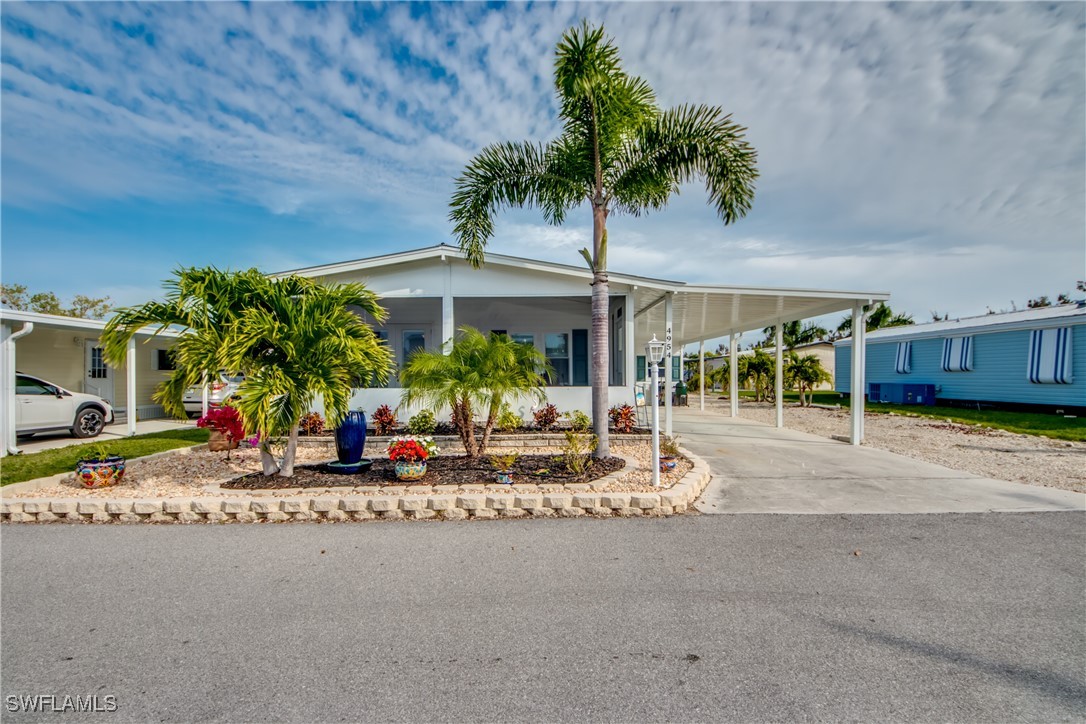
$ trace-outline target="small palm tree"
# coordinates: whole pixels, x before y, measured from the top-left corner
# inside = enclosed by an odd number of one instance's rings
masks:
[[[484,453],[496,422],[504,405],[519,397],[533,398],[541,402],[545,399],[545,375],[551,372],[545,356],[531,345],[515,342],[505,334],[485,335],[477,329],[466,326],[461,328],[446,352],[419,351],[413,354],[399,375],[404,388],[402,401],[406,406],[420,403],[431,409],[450,408],[453,423],[458,432],[468,457],[478,457]],[[477,442],[475,434],[475,410],[486,413],[482,437]]]
[[[740,372],[746,374],[739,379],[748,380],[754,385],[756,403],[768,399],[770,390],[773,386],[770,382],[775,376],[775,359],[761,349],[755,349],[751,355],[747,355],[740,359]]]
[[[801,406],[809,406],[813,400],[813,395],[809,400],[804,394],[808,391],[813,391],[816,386],[824,382],[832,382],[832,377],[815,354],[802,356],[790,351],[785,367],[784,374],[789,388],[798,388]]]
[[[565,32],[556,50],[555,83],[563,129],[560,136],[548,144],[505,142],[483,148],[457,180],[450,213],[456,239],[474,266],[483,264],[485,246],[493,233],[494,217],[501,207],[539,207],[548,222],[559,226],[571,210],[588,203],[592,211],[593,247],[581,251],[592,273],[592,410],[598,457],[608,456],[608,325],[607,220],[612,213],[640,214],[664,208],[682,183],[703,178],[711,204],[726,225],[744,216],[751,207],[757,175],[755,151],[744,138],[745,130],[718,107],[689,105],[663,111],[658,108],[653,90],[641,79],[624,73],[615,42],[587,23]]]
[[[789,350],[798,346],[809,344],[825,338],[830,333],[825,328],[813,322],[804,323],[798,320],[783,323],[782,332],[783,348]],[[763,329],[765,336],[765,344],[770,345],[774,344],[776,330],[776,326],[769,326]]]
[[[323,400],[326,416],[333,426],[346,414],[353,388],[361,380],[387,381],[392,367],[392,354],[360,316],[348,308],[355,307],[380,321],[388,316],[373,293],[360,284],[326,285],[298,277],[270,280],[255,269],[233,274],[209,268],[179,270],[169,283],[166,302],[151,302],[140,307],[122,310],[106,327],[103,338],[107,359],[122,361],[128,340],[143,326],[172,327],[183,330],[176,346],[176,368],[155,396],[168,410],[183,414],[182,400],[185,388],[202,384],[207,375],[222,369],[244,374],[235,403],[250,431],[260,433],[264,473],[292,477],[297,446],[299,420],[309,411],[318,395]],[[288,437],[281,465],[276,463],[270,447],[271,438]]]

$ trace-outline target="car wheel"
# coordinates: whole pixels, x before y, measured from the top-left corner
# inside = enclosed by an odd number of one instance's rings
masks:
[[[103,429],[105,422],[104,417],[102,412],[95,408],[86,408],[78,413],[73,426],[72,431],[73,435],[78,438],[89,438],[98,436]]]

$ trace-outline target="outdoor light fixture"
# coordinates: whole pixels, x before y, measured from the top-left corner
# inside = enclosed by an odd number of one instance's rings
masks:
[[[652,422],[652,461],[651,465],[652,471],[652,483],[654,487],[660,487],[659,408],[658,365],[664,357],[665,343],[657,340],[655,333],[646,346],[646,356],[650,364],[651,372]]]

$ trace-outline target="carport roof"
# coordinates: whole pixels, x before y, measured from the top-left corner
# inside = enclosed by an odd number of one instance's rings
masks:
[[[0,308],[0,321],[11,322],[33,323],[36,327],[75,331],[95,332],[100,333],[106,327],[107,321],[40,313]],[[164,329],[159,331],[154,327],[145,327],[136,333],[142,336],[154,336],[175,337],[179,336],[179,331],[172,329]]]
[[[665,326],[665,297],[672,294],[674,343],[680,344],[715,338],[730,334],[762,328],[778,323],[810,318],[851,309],[856,302],[867,303],[888,300],[887,292],[851,291],[775,287],[758,287],[687,283],[608,271],[613,293],[629,293],[633,295],[636,321],[636,346],[647,342],[654,333],[662,338]],[[295,274],[308,277],[318,277],[422,261],[450,258],[465,259],[458,247],[442,244],[429,247],[385,255],[275,273],[273,277]],[[487,252],[485,259],[487,265],[506,266],[546,274],[555,274],[580,278],[590,283],[592,275],[587,268]]]

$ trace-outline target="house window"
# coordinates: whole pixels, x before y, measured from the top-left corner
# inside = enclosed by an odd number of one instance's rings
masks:
[[[952,372],[973,371],[973,359],[972,336],[945,338],[943,346],[941,366],[944,372]]]
[[[568,333],[546,333],[545,338],[545,355],[554,372],[547,383],[552,386],[570,386],[570,349]]]
[[[103,355],[103,351],[101,347],[92,347],[91,354],[90,364],[88,372],[88,377],[92,379],[104,379],[108,378],[108,369],[105,363]]]
[[[176,369],[175,352],[171,349],[154,349],[152,352],[152,369],[158,371],[172,371]]]
[[[899,342],[897,346],[895,358],[895,372],[899,374],[908,374],[911,370],[911,342]]]
[[[535,335],[528,333],[515,333],[509,336],[513,342],[534,347],[535,345]]]
[[[1027,376],[1031,383],[1072,384],[1072,327],[1056,328],[1057,329],[1034,330],[1030,332],[1029,354]]]
[[[404,330],[402,336],[402,358],[404,366],[408,363],[411,357],[416,351],[425,349],[425,332],[422,330]]]

